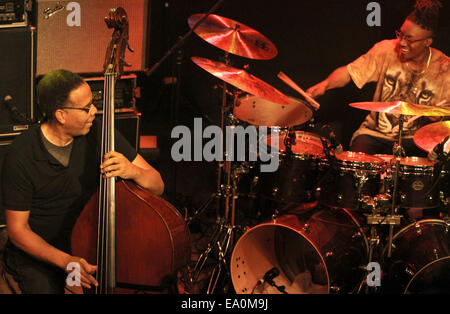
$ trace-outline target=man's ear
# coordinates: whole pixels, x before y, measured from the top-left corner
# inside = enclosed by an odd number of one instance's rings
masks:
[[[65,124],[66,117],[66,113],[61,109],[57,109],[54,114],[55,118],[55,120],[61,124]]]
[[[426,46],[427,44],[427,47],[430,47],[434,41],[433,37],[429,37],[431,38],[427,38],[425,41]]]

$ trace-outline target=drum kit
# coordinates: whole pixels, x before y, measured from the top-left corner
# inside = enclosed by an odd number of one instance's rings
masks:
[[[235,293],[242,294],[279,293],[290,294],[317,293],[450,293],[450,258],[449,179],[450,121],[432,123],[418,130],[414,137],[414,143],[428,153],[428,158],[406,157],[402,146],[404,117],[408,115],[433,116],[450,116],[450,111],[440,107],[426,106],[399,101],[388,103],[377,102],[353,103],[349,106],[364,110],[397,114],[400,118],[398,139],[391,155],[369,155],[364,153],[345,151],[336,143],[334,134],[328,126],[321,126],[319,133],[300,130],[302,125],[312,124],[314,110],[321,106],[282,72],[277,76],[304,97],[306,101],[287,96],[245,70],[230,66],[229,53],[252,59],[267,60],[277,56],[276,46],[263,35],[243,24],[217,15],[195,14],[187,20],[191,28],[196,25],[195,33],[209,43],[225,51],[226,63],[193,56],[192,61],[206,71],[223,81],[223,93],[221,127],[238,124],[261,126],[277,129],[277,141],[272,134],[263,139],[269,148],[276,143],[280,162],[278,170],[272,173],[255,173],[250,162],[220,161],[217,182],[217,191],[195,214],[201,214],[215,198],[219,206],[216,227],[205,251],[201,253],[191,273],[191,283],[195,283],[213,253],[217,255],[206,292],[214,293],[222,276],[230,277]],[[244,227],[235,223],[238,210],[236,200],[243,195],[241,182],[249,182],[252,198],[267,200],[270,205],[269,214],[252,225]],[[412,217],[407,213],[411,210],[432,211],[433,217]],[[233,85],[238,91],[231,94],[226,85]],[[229,105],[226,98],[230,93],[233,97],[233,104]],[[251,180],[241,180],[245,176]]]

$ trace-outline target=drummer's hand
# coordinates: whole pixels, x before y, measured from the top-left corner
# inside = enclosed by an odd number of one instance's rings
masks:
[[[327,90],[327,83],[326,81],[322,81],[322,82],[315,85],[307,89],[306,93],[310,95],[312,98],[316,98],[321,96],[324,95]]]
[[[136,166],[131,163],[125,156],[120,153],[113,151],[104,154],[104,162],[100,166],[101,172],[105,178],[116,177],[120,177],[123,179],[134,179],[136,176]]]
[[[91,285],[98,286],[98,282],[96,280],[92,275],[97,271],[97,266],[89,264],[85,259],[78,257],[74,256],[70,256],[68,261],[66,267],[65,271],[70,275],[77,276],[76,271],[79,271],[79,278],[73,277],[68,280],[75,280],[79,279],[81,286],[87,288],[91,288]]]

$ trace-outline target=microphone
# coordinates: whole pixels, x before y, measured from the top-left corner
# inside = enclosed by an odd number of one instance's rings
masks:
[[[277,277],[280,273],[279,269],[275,267],[273,267],[273,268],[266,272],[263,277],[259,280],[258,281],[258,285],[262,284],[266,282],[271,283],[273,279]]]
[[[323,128],[321,129],[327,132],[330,142],[332,148],[334,148],[336,154],[340,154],[343,153],[343,149],[342,145],[338,139],[337,139],[335,134],[332,128],[328,125],[325,125],[321,127]]]
[[[14,100],[12,96],[8,94],[4,97],[3,101],[3,105],[8,109],[11,115],[12,122],[17,123],[30,123],[30,120],[21,112],[19,110],[14,104]]]
[[[438,159],[443,155],[444,151],[444,146],[449,139],[450,137],[450,135],[447,135],[444,139],[444,140],[439,143],[431,150],[427,156],[427,157],[430,161],[434,161]]]

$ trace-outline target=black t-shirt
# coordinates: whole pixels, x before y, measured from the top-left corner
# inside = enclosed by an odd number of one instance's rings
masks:
[[[2,185],[3,195],[3,205],[5,209],[21,211],[30,211],[29,222],[30,228],[50,244],[66,252],[70,251],[70,240],[72,229],[79,215],[87,202],[99,185],[100,175],[100,169],[101,131],[99,123],[94,120],[91,130],[87,135],[74,138],[72,150],[68,166],[64,166],[53,157],[44,146],[39,128],[40,124],[33,125],[30,129],[16,138],[12,145],[3,165]],[[116,129],[115,145],[116,149],[132,162],[137,155],[135,150]]]

